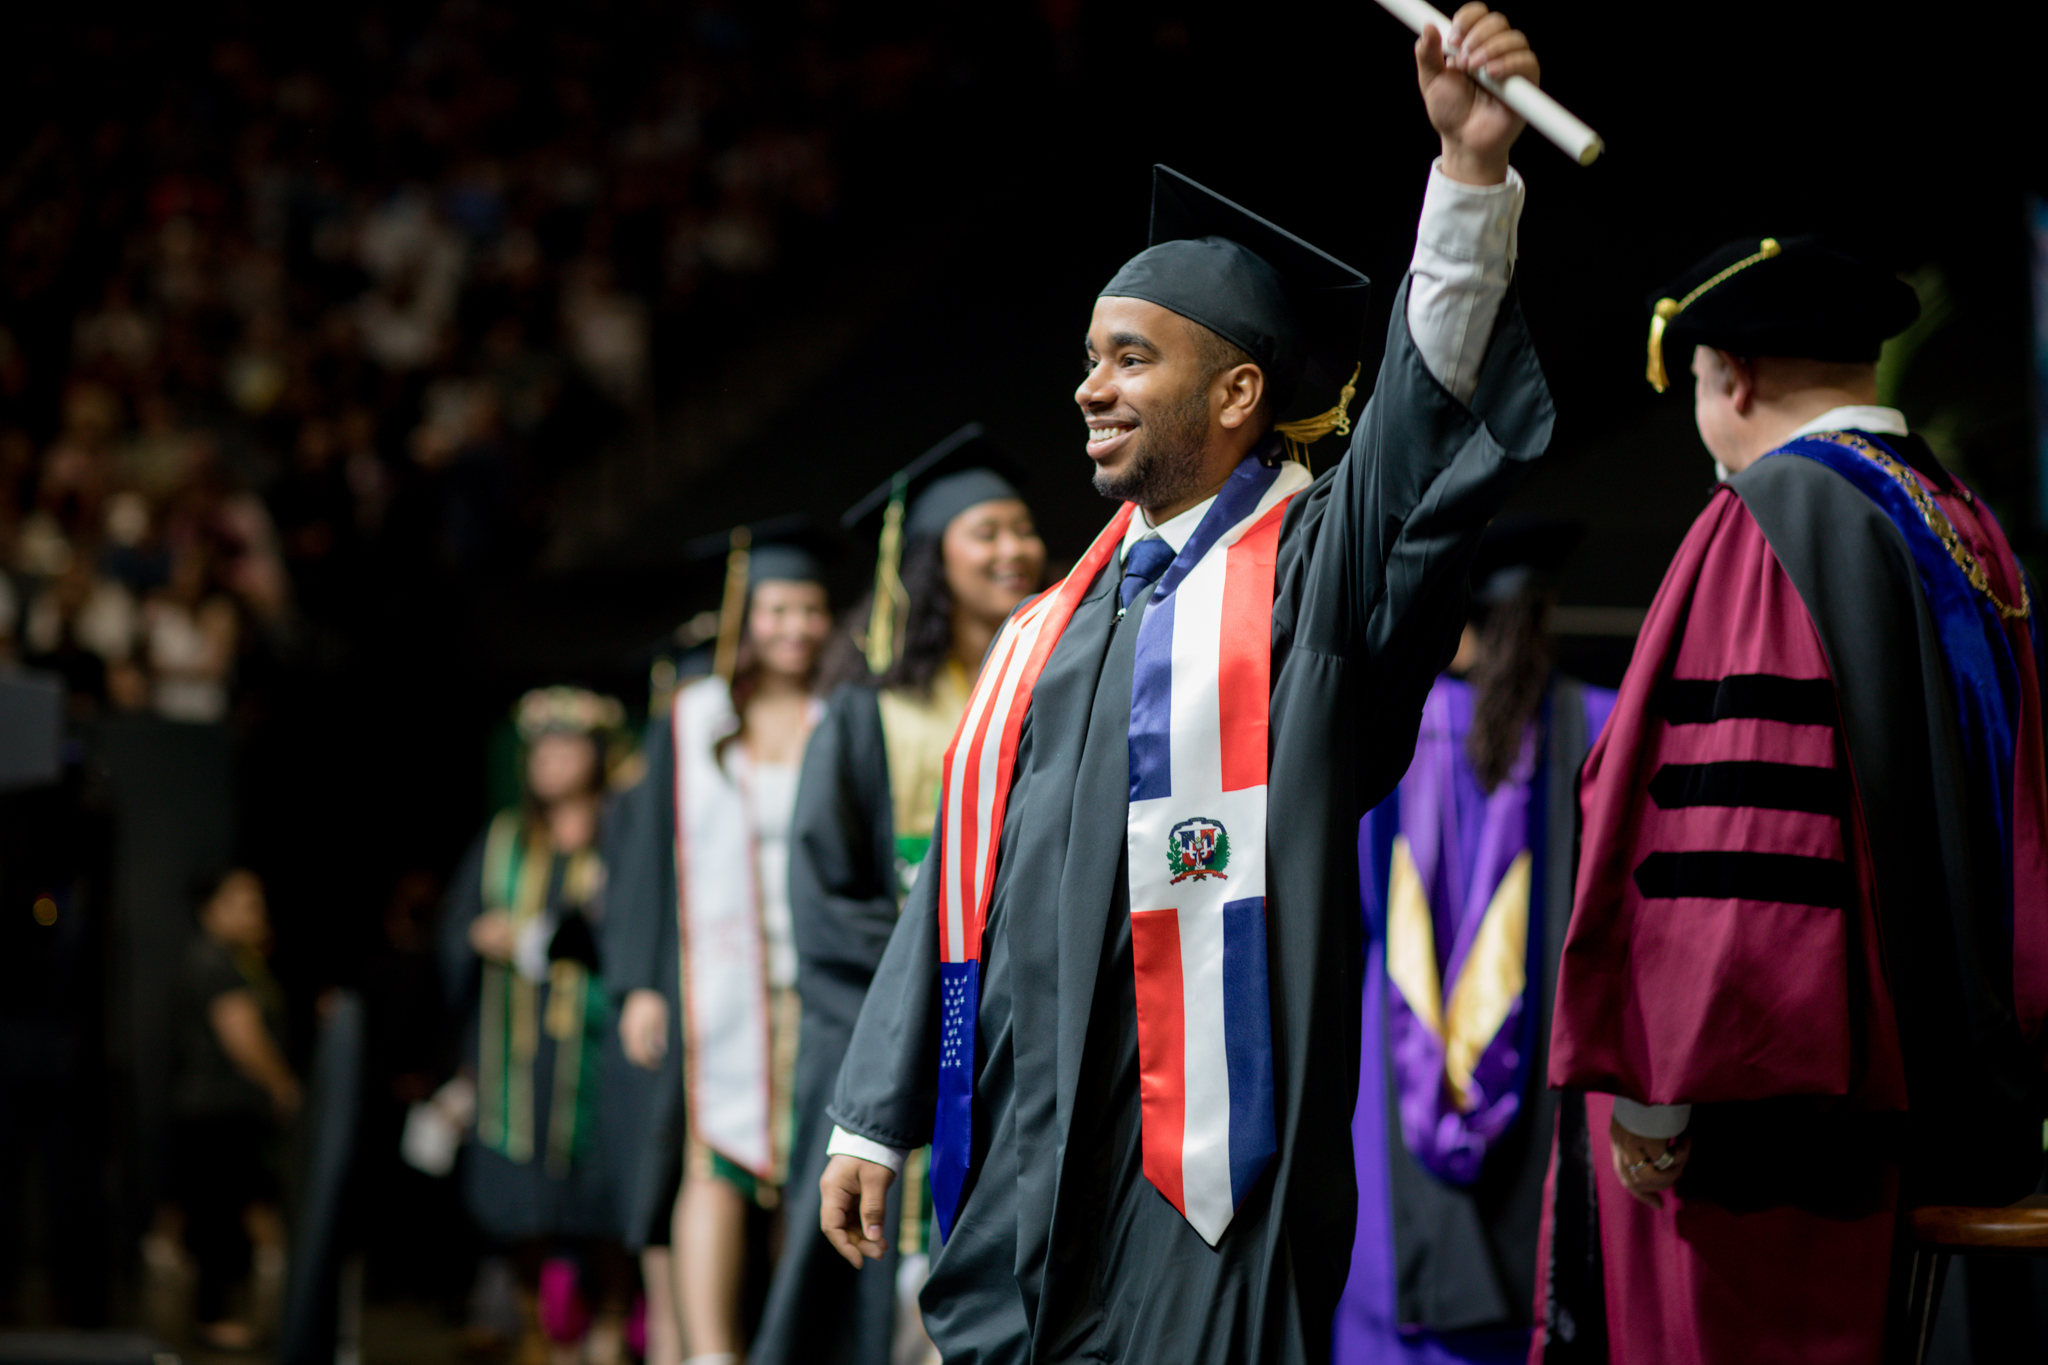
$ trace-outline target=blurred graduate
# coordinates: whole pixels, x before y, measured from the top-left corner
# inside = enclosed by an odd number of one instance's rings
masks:
[[[824,710],[816,691],[820,654],[832,626],[817,535],[799,528],[741,528],[732,534],[713,671],[679,686],[645,742],[644,808],[636,817],[633,942],[621,950],[646,966],[623,1000],[619,1027],[628,1052],[642,1064],[679,1069],[683,1093],[682,1153],[670,1251],[682,1357],[704,1365],[736,1361],[745,1350],[744,1291],[748,1272],[772,1253],[793,1136],[793,1090],[799,1026],[795,953],[788,889],[788,842],[803,751]],[[671,951],[679,960],[680,1026],[673,1035],[664,976]],[[648,886],[672,894],[663,912],[649,913]],[[667,1052],[669,1037],[679,1037],[681,1056]],[[643,1201],[635,1216],[655,1214]]]
[[[512,1251],[521,1277],[529,1359],[545,1335],[558,1354],[572,1352],[587,1323],[574,1271],[579,1261],[601,1310],[594,1351],[616,1357],[623,1331],[624,1283],[615,1243],[615,1192],[601,1128],[601,1086],[610,1017],[596,945],[606,875],[600,853],[609,741],[623,719],[618,702],[580,689],[558,686],[529,692],[516,708],[522,801],[496,815],[473,844],[451,884],[441,930],[441,955],[449,999],[464,1017],[464,1069],[475,1084],[474,1128],[460,1167],[466,1204],[482,1231]]]
[[[1522,1360],[1528,1352],[1537,1236],[1555,1110],[1544,1067],[1555,966],[1570,912],[1579,768],[1615,697],[1554,672],[1550,619],[1556,571],[1584,531],[1578,523],[1504,517],[1488,528],[1475,563],[1472,610],[1450,670],[1430,688],[1413,763],[1395,792],[1362,822],[1359,847],[1368,950],[1358,1102],[1353,1126],[1360,1213],[1332,1359],[1343,1365]]]
[[[1535,56],[1505,20],[1475,4],[1460,12],[1459,55],[1448,62],[1435,30],[1417,47],[1418,80],[1444,154],[1430,174],[1411,277],[1398,294],[1377,387],[1351,431],[1368,282],[1350,266],[1166,168],[1155,170],[1151,244],[1099,291],[1077,394],[1097,490],[1121,506],[1071,575],[1015,615],[994,642],[945,763],[938,832],[866,997],[829,1112],[836,1126],[821,1187],[823,1227],[853,1261],[887,1254],[886,1195],[912,1150],[928,1142],[935,1217],[944,1238],[921,1297],[927,1329],[947,1360],[1324,1361],[1354,1225],[1350,1130],[1359,1033],[1358,821],[1409,765],[1421,703],[1463,628],[1467,571],[1482,528],[1549,440],[1550,400],[1508,285],[1522,189],[1507,160],[1520,123],[1466,77],[1463,61],[1535,77]],[[1315,476],[1293,454],[1347,430],[1351,448]]]
[[[973,423],[950,435],[849,511],[845,523],[878,545],[876,582],[863,623],[861,679],[836,688],[806,754],[791,842],[790,890],[803,1016],[797,1075],[797,1154],[790,1177],[789,1234],[751,1360],[757,1365],[840,1362],[887,1365],[898,1337],[914,1343],[922,1331],[914,1295],[924,1280],[928,1201],[921,1153],[915,1154],[891,1205],[892,1249],[880,1274],[858,1277],[817,1228],[818,1180],[832,1123],[825,1113],[860,1007],[930,843],[938,808],[943,760],[990,642],[1017,605],[1042,586],[1046,554],[1027,505],[1011,481],[1014,468]]]
[[[2043,1020],[2048,1014],[2048,784],[2044,775],[2039,604],[1993,515],[1878,395],[1879,346],[1917,316],[1914,292],[1890,273],[1818,237],[1732,242],[1673,281],[1652,304],[1648,375],[1659,391],[1690,373],[1698,428],[1723,477],[1668,569],[1581,787],[1582,857],[1558,986],[1549,1078],[1576,1091],[1561,1107],[1556,1205],[1548,1247],[1545,1358],[1626,1362],[1878,1361],[1884,1354],[1902,1204],[2000,1205],[2033,1191],[2042,1169]]]

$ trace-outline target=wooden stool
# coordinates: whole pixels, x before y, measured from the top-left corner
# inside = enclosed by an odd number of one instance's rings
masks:
[[[1925,1365],[1945,1274],[1950,1258],[1957,1253],[2028,1255],[2048,1255],[2048,1195],[2034,1195],[2006,1207],[1925,1206],[1912,1209],[1909,1216],[1913,1246],[1907,1298],[1907,1322],[1916,1339],[1915,1365]]]

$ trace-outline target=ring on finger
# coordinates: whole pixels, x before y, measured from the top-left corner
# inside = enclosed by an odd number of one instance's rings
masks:
[[[1650,1163],[1645,1160],[1637,1160],[1625,1167],[1624,1173],[1627,1178],[1634,1179],[1641,1170]]]
[[[1654,1169],[1660,1172],[1668,1171],[1675,1164],[1676,1158],[1668,1148],[1649,1163]]]

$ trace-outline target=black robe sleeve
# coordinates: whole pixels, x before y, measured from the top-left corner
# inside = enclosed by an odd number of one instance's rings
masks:
[[[850,1009],[835,1012],[849,1031],[898,919],[892,799],[887,758],[876,693],[851,684],[836,691],[806,749],[793,822],[789,890],[807,1012],[831,1008],[831,998],[845,993]]]
[[[936,859],[939,847],[935,841],[898,919],[868,993],[868,1001],[884,1002],[877,1008],[863,1008],[828,1110],[831,1121],[849,1131],[898,1149],[914,1149],[930,1141],[935,1113],[939,1032],[939,962]]]
[[[619,1199],[619,1235],[629,1250],[641,1251],[653,1235],[665,1240],[682,1148],[680,967],[673,852],[674,770],[668,718],[652,719],[643,747],[647,767],[641,781],[618,797],[605,830],[606,889],[604,918],[600,927],[604,982],[614,1005],[613,1027],[607,1040],[606,1136]],[[667,1054],[651,1073],[625,1059],[616,1018],[626,996],[638,989],[658,990],[668,1006]]]
[[[676,904],[673,848],[674,760],[668,719],[660,716],[650,723],[643,749],[647,767],[643,779],[619,798],[606,834],[607,887],[601,949],[605,984],[616,1003],[635,989],[658,990],[669,1003],[672,1016],[679,1003],[679,947],[674,910]]]
[[[1395,299],[1386,351],[1372,397],[1356,423],[1349,453],[1291,507],[1276,587],[1275,658],[1286,648],[1345,659],[1365,669],[1362,692],[1373,703],[1373,723],[1358,728],[1362,813],[1390,790],[1408,766],[1427,689],[1452,655],[1463,625],[1469,563],[1485,526],[1548,445],[1555,414],[1514,292],[1504,298],[1471,401],[1462,404],[1431,374],[1406,325],[1409,283]]]

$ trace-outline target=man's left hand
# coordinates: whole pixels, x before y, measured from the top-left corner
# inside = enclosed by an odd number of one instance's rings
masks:
[[[1661,1206],[1661,1193],[1675,1184],[1683,1173],[1691,1150],[1691,1137],[1682,1135],[1675,1139],[1649,1138],[1633,1133],[1614,1120],[1610,1120],[1610,1150],[1616,1177],[1634,1198],[1652,1207]]]
[[[1479,87],[1467,72],[1480,71],[1499,81],[1516,74],[1538,84],[1541,69],[1525,35],[1509,26],[1507,19],[1476,0],[1459,8],[1452,20],[1454,42],[1448,48],[1434,27],[1427,28],[1416,43],[1418,80],[1431,122],[1441,136],[1444,173],[1467,184],[1500,184],[1506,177],[1509,151],[1525,122],[1505,105]]]

